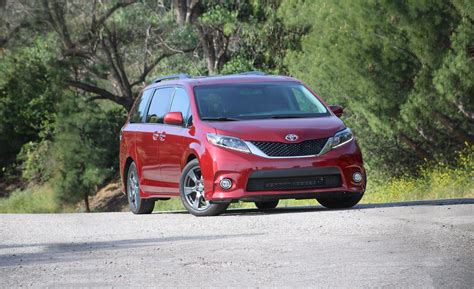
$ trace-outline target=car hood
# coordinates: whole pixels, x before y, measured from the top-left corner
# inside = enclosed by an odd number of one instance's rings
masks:
[[[208,122],[208,124],[215,129],[218,134],[237,137],[247,141],[266,141],[285,142],[289,143],[289,141],[285,140],[285,136],[289,134],[294,134],[298,136],[297,142],[312,139],[324,138],[332,136],[337,132],[345,128],[344,122],[335,116],[328,116],[326,117],[309,118],[279,119],[245,120],[239,121],[216,121]]]

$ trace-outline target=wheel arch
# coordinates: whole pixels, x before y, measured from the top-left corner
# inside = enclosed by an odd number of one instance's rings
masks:
[[[122,184],[122,192],[126,193],[125,192],[125,190],[127,183],[127,178],[128,170],[132,162],[134,162],[133,158],[129,156],[126,160],[125,162],[121,176]]]
[[[187,164],[191,161],[195,159],[198,159],[199,162],[199,155],[196,150],[192,149],[189,149],[183,156],[180,167],[181,171],[182,171]]]
[[[195,155],[191,153],[188,157],[186,161],[186,164],[195,159],[197,159],[197,155],[196,157]]]

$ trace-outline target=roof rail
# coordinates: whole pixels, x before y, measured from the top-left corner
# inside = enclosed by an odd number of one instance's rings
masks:
[[[236,73],[236,75],[268,75],[264,72],[258,71],[248,71],[244,72]]]
[[[191,76],[187,74],[174,74],[172,75],[171,75],[160,77],[154,80],[153,83],[157,83],[162,81],[165,80],[173,79],[177,78],[180,79],[184,79],[191,78]]]
[[[250,71],[246,72],[238,73],[235,75],[258,75],[262,76],[266,75],[266,73],[259,71]]]

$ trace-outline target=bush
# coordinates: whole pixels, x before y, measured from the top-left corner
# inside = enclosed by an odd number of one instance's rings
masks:
[[[1,66],[0,73],[0,154],[0,182],[4,171],[8,174],[8,168],[15,167],[14,160],[24,144],[30,142],[38,142],[41,138],[41,133],[47,130],[54,118],[57,106],[56,105],[62,97],[64,88],[62,79],[63,75],[60,68],[53,68],[50,64],[53,57],[47,49],[47,40],[41,38],[36,40],[34,47],[29,47],[8,51],[0,57]]]
[[[44,183],[50,179],[52,175],[53,170],[54,166],[55,168],[54,159],[51,154],[52,152],[53,143],[49,140],[44,140],[40,142],[29,142],[24,145],[18,154],[17,159],[21,164],[21,170],[23,179],[29,183],[33,183],[40,184]]]
[[[0,199],[0,213],[53,213],[58,212],[62,210],[60,206],[56,203],[55,195],[53,189],[49,186],[45,185],[40,187],[34,186],[22,191],[16,191],[11,194],[9,198]]]
[[[474,197],[474,146],[468,145],[464,151],[458,153],[457,162],[456,166],[450,166],[446,163],[441,162],[437,163],[428,162],[419,168],[417,177],[407,175],[397,178],[392,178],[379,174],[369,175],[367,192],[363,199],[364,203],[377,203],[403,201],[456,198]]]

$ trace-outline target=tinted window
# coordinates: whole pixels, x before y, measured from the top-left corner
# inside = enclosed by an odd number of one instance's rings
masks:
[[[163,88],[161,89],[157,89],[154,94],[148,111],[147,118],[147,122],[152,123],[163,123],[163,119],[165,114],[167,113],[170,106],[172,95],[174,88]]]
[[[189,102],[189,98],[186,92],[183,88],[177,88],[176,90],[170,110],[170,112],[181,112],[183,116],[184,122],[185,123],[186,123],[187,117],[188,112],[190,103]]]
[[[146,107],[150,98],[153,93],[153,89],[149,89],[144,91],[142,95],[137,101],[130,115],[130,123],[141,123],[145,114]]]
[[[240,119],[284,118],[303,117],[316,117],[329,115],[328,111],[318,98],[302,85],[298,83],[260,83],[258,84],[225,84],[201,86],[195,88],[195,92],[199,113],[202,119],[208,119],[212,120],[225,118]]]
[[[319,113],[324,112],[327,110],[326,109],[318,99],[311,94],[311,97],[308,97],[309,92],[305,87],[301,86],[299,87],[293,87],[291,90],[292,94],[293,94],[296,101],[299,109],[303,112],[310,113]]]

